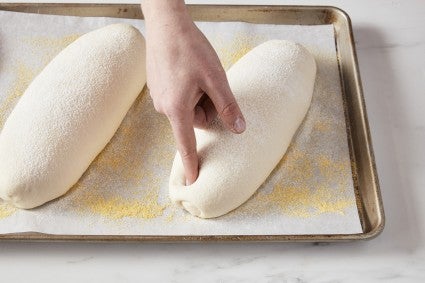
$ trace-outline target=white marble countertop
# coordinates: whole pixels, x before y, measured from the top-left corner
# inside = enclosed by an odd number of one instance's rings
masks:
[[[194,281],[211,282],[372,282],[376,281],[407,282],[425,282],[425,153],[424,148],[425,138],[425,1],[404,1],[400,0],[314,1],[255,0],[221,1],[200,1],[186,1],[190,3],[231,4],[293,4],[332,5],[344,9],[352,18],[364,90],[387,221],[384,232],[377,238],[371,241],[320,245],[271,243],[267,244],[246,243],[242,244],[110,244],[54,243],[12,243],[0,242],[0,272],[1,282],[51,282],[85,282],[89,281],[100,282],[190,282]],[[137,3],[139,0],[97,0],[98,2]],[[97,1],[56,1],[43,2],[93,2]],[[34,1],[1,1],[0,2],[38,2]]]

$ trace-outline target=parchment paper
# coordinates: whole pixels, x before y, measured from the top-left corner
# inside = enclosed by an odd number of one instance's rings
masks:
[[[255,46],[269,39],[289,39],[303,44],[314,54],[317,61],[318,71],[312,105],[305,120],[286,155],[270,176],[249,201],[236,210],[223,217],[207,220],[197,219],[169,203],[168,195],[168,177],[175,151],[171,130],[166,118],[155,112],[151,100],[145,90],[138,98],[110,143],[94,162],[78,183],[66,195],[39,208],[27,211],[15,209],[0,201],[0,233],[34,231],[56,234],[197,235],[255,234],[260,235],[283,234],[337,234],[358,233],[362,231],[356,204],[346,132],[346,128],[332,25],[312,26],[258,25],[242,23],[215,23],[197,22],[198,26],[212,43],[226,69],[239,58]],[[144,21],[106,18],[87,18],[28,14],[0,11],[0,129],[15,104],[35,75],[63,48],[84,33],[111,23],[120,22],[131,23],[144,33]]]

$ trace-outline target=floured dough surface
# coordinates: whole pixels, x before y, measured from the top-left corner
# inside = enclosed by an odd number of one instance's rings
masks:
[[[8,118],[0,135],[0,198],[20,208],[33,208],[64,194],[76,183],[94,159],[111,139],[132,104],[143,88],[146,82],[145,65],[145,43],[143,37],[138,30],[128,24],[115,24],[85,34],[59,53],[32,82]]]
[[[219,120],[215,120],[211,128],[207,130],[196,130],[196,134],[200,164],[199,178],[190,186],[185,186],[184,169],[179,154],[176,154],[171,172],[169,187],[172,201],[181,205],[193,215],[203,218],[209,218],[221,216],[236,208],[249,199],[269,175],[285,153],[295,133],[305,117],[311,102],[316,72],[316,66],[314,58],[304,47],[293,42],[277,40],[271,40],[260,45],[249,52],[230,68],[227,74],[230,86],[246,118],[247,128],[243,134],[236,135],[226,130]]]

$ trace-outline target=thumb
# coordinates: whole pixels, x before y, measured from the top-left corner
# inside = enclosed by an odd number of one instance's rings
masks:
[[[245,119],[237,102],[230,88],[228,81],[223,70],[223,74],[221,79],[217,79],[210,83],[206,85],[206,92],[209,97],[213,103],[217,111],[219,117],[228,129],[235,133],[239,134],[245,131],[246,127]]]

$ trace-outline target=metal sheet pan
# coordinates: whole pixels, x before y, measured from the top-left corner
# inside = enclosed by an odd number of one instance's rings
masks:
[[[270,241],[293,242],[324,242],[358,240],[374,238],[383,231],[385,220],[377,173],[363,94],[350,18],[345,12],[335,7],[321,6],[245,6],[223,5],[189,5],[190,13],[195,21],[239,21],[263,24],[310,25],[330,24],[334,26],[339,68],[347,125],[347,135],[352,163],[353,175],[356,196],[363,232],[358,234],[330,235],[240,235],[206,236],[148,236],[102,235],[54,235],[30,232],[26,233],[2,234],[0,240],[35,241],[80,241],[131,242],[144,241],[167,242],[195,241],[206,242],[229,241]],[[0,10],[32,13],[77,16],[95,16],[140,19],[144,19],[139,5],[105,4],[32,4],[0,3]]]

